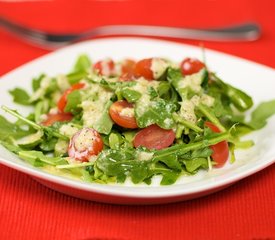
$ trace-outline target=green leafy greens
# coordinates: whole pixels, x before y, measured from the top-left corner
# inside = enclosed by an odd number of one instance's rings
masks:
[[[232,164],[235,160],[234,149],[239,148],[247,149],[255,144],[251,140],[241,141],[241,136],[264,127],[267,123],[268,118],[275,114],[275,100],[266,101],[260,104],[253,110],[248,122],[243,113],[253,106],[253,99],[243,91],[222,81],[217,75],[203,67],[199,72],[189,75],[183,75],[180,68],[166,60],[156,61],[161,65],[156,67],[157,78],[149,81],[142,77],[137,77],[132,81],[121,81],[119,71],[112,70],[109,76],[103,76],[91,69],[92,62],[87,55],[82,54],[77,60],[71,71],[66,75],[51,77],[42,74],[32,80],[32,95],[18,87],[9,91],[15,103],[33,107],[33,112],[28,116],[23,116],[14,110],[2,105],[2,109],[18,120],[12,123],[4,117],[0,115],[0,143],[6,148],[31,165],[53,171],[57,174],[63,173],[89,182],[106,183],[122,183],[129,179],[135,184],[143,183],[150,184],[155,176],[159,177],[161,185],[169,185],[175,183],[179,177],[196,174],[199,170],[210,170],[216,164],[212,156],[214,150],[210,147],[225,140],[228,144],[231,155],[230,160]],[[87,162],[81,162],[77,159],[73,159],[68,152],[68,148],[72,145],[72,139],[82,128],[92,128],[99,133],[104,144],[103,148],[98,155],[92,155]],[[138,133],[152,125],[156,125],[165,131],[172,132],[174,136],[173,142],[167,147],[156,149],[143,146],[135,147],[135,139]],[[110,115],[110,109],[116,101],[126,101],[130,104],[128,109],[118,110],[118,116],[127,119],[134,118],[138,128],[128,129],[117,123]],[[143,137],[143,141],[165,141],[165,135],[160,135],[156,139],[153,132]],[[59,100],[66,93],[64,110],[57,108]],[[205,126],[206,122],[210,122],[220,129],[218,133]],[[44,121],[51,117],[56,117],[56,121],[48,126]],[[73,85],[80,82],[85,86],[80,89],[73,90]],[[85,146],[88,140],[84,137],[79,144]],[[64,121],[59,119],[65,113],[69,120]],[[115,69],[119,69],[121,63],[116,63]]]

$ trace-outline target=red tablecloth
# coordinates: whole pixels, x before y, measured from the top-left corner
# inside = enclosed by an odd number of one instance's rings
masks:
[[[274,189],[275,175],[274,165],[235,184],[227,189],[211,195],[194,200],[172,204],[152,206],[118,206],[86,201],[67,196],[49,189],[41,185],[28,176],[0,164],[0,239],[97,239],[121,240],[140,239],[229,239],[266,240],[275,239],[275,193]],[[42,1],[14,1],[0,1],[0,14],[30,26],[55,31],[77,31],[104,24],[141,24],[196,27],[222,26],[249,20],[257,21],[262,26],[263,34],[261,39],[255,42],[245,43],[230,43],[204,42],[205,47],[218,50],[243,57],[275,68],[275,51],[274,4],[272,0],[260,1],[238,0],[225,1],[209,0],[205,1],[201,0],[186,1],[182,0],[159,1],[133,0],[106,0],[68,1],[62,0]],[[31,46],[17,39],[0,28],[0,76],[22,64],[48,52],[44,50]],[[199,41],[183,40],[174,40],[180,42],[198,45]]]

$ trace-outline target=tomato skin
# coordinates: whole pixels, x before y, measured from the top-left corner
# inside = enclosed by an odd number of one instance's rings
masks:
[[[180,65],[181,71],[183,75],[190,75],[198,72],[202,69],[205,68],[205,64],[199,60],[194,58],[187,58],[183,60]]]
[[[130,59],[126,59],[122,62],[121,67],[121,73],[122,75],[126,73],[133,73],[135,68],[136,62],[134,60]]]
[[[74,116],[70,113],[59,113],[55,114],[47,114],[47,119],[41,122],[42,125],[45,126],[50,126],[54,124],[56,122],[62,122],[71,121],[73,117]]]
[[[136,62],[134,60],[128,59],[126,59],[122,62],[121,67],[121,74],[119,78],[120,81],[131,81],[135,80],[134,70],[135,68]]]
[[[67,89],[63,94],[59,100],[57,104],[58,110],[62,113],[64,113],[64,110],[66,106],[67,102],[67,99],[68,93],[69,95],[72,91],[84,88],[85,84],[83,83],[77,83],[73,85],[72,84],[71,88]]]
[[[137,62],[134,69],[134,73],[135,77],[143,77],[148,80],[154,80],[154,76],[152,71],[151,69],[153,58],[146,58],[148,59],[143,59]]]
[[[227,141],[223,141],[209,147],[213,150],[213,152],[211,156],[213,160],[214,160],[216,164],[213,166],[219,168],[223,166],[226,162],[228,160],[229,154],[229,149]],[[218,127],[212,123],[207,121],[206,123],[205,121],[205,125],[210,128],[213,132],[219,133],[220,131]]]
[[[88,162],[90,157],[98,155],[102,150],[104,144],[102,139],[99,133],[95,130],[91,128],[86,127],[74,134],[70,140],[68,151],[68,153],[69,157],[73,158],[76,160],[83,162]]]
[[[134,129],[139,127],[138,126],[136,120],[134,116],[131,116],[123,115],[122,112],[124,109],[133,109],[133,104],[129,103],[128,102],[124,100],[120,100],[113,103],[110,108],[109,111],[110,116],[115,123],[120,126],[126,128]]]
[[[99,61],[94,64],[93,68],[98,74],[106,76],[110,76],[114,74],[115,68],[115,64],[113,60],[109,59],[107,59]]]
[[[140,146],[147,147],[145,148],[151,149],[155,149],[159,150],[168,147],[174,142],[175,138],[175,134],[173,130],[168,130],[160,128],[158,125],[154,124],[147,127],[139,131],[136,135],[133,143],[136,148]]]
[[[135,77],[133,73],[125,73],[123,74],[119,77],[119,81],[134,81],[135,79]]]

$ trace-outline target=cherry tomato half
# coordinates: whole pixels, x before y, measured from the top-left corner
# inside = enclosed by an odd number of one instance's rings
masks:
[[[213,152],[211,156],[212,158],[216,163],[215,167],[222,167],[226,162],[229,156],[229,149],[227,141],[223,141],[209,147],[213,150]],[[205,125],[210,128],[213,132],[219,133],[220,132],[219,128],[212,123],[210,122],[205,122]]]
[[[175,138],[175,134],[173,130],[169,130],[163,129],[158,126],[154,124],[139,131],[136,135],[133,143],[135,148],[136,147],[142,146],[151,149],[155,149],[159,150],[165,148],[169,146],[173,143]]]
[[[135,79],[134,72],[136,62],[134,60],[128,59],[124,59],[126,60],[122,61],[121,66],[121,74],[119,78],[120,81],[133,81]]]
[[[125,73],[123,74],[119,77],[119,81],[134,81],[135,79],[135,77],[133,73]]]
[[[193,58],[187,58],[183,60],[180,65],[181,71],[183,75],[190,75],[198,72],[205,67],[205,64],[197,59]]]
[[[99,154],[103,148],[103,141],[99,133],[95,130],[91,128],[86,127],[74,134],[70,140],[68,151],[68,156],[82,162],[86,162],[89,161],[90,156],[91,157]]]
[[[71,88],[67,89],[63,94],[59,100],[57,104],[58,110],[63,113],[67,103],[67,99],[68,93],[69,95],[72,91],[76,90],[81,89],[86,85],[83,83],[77,83],[73,85],[72,84]]]
[[[74,116],[70,113],[59,113],[55,114],[49,114],[47,115],[47,119],[40,123],[45,126],[50,126],[54,124],[56,122],[62,122],[71,121],[73,117]]]
[[[99,61],[94,64],[93,69],[98,72],[98,74],[105,76],[110,76],[114,74],[115,68],[115,64],[113,60],[109,59],[107,59]]]
[[[153,59],[151,58],[147,58],[149,59],[144,59],[137,62],[134,69],[134,75],[137,77],[143,77],[148,80],[153,80],[154,78],[153,72],[152,72],[151,68]]]
[[[133,60],[130,59],[126,59],[122,61],[121,66],[121,72],[122,74],[129,73],[133,73],[134,71],[136,62]]]
[[[129,103],[128,102],[124,100],[119,100],[121,101],[117,101],[112,104],[109,110],[109,113],[113,121],[118,125],[122,127],[127,128],[133,129],[138,128],[134,114],[134,111],[133,104]]]

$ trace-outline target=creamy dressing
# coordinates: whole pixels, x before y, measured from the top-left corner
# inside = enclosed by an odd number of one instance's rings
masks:
[[[200,99],[201,103],[202,103],[209,107],[212,107],[215,101],[216,100],[212,97],[206,94],[203,94]]]
[[[82,152],[88,149],[92,149],[93,148],[93,144],[96,139],[93,131],[87,128],[84,128],[84,129],[80,131],[76,138],[74,138],[74,145],[77,150],[77,151]]]
[[[154,79],[158,79],[163,75],[166,70],[168,66],[168,63],[164,60],[160,58],[153,58],[152,61],[151,68],[150,68],[153,74]]]
[[[123,117],[123,116],[128,117],[134,117],[134,108],[130,108],[126,107],[127,108],[123,108],[119,113],[119,115]]]
[[[144,94],[144,96],[143,94],[139,100],[138,104],[137,104],[135,109],[136,113],[140,116],[144,114],[150,105],[151,104],[150,100],[150,96],[148,94]]]
[[[37,89],[31,97],[30,99],[31,103],[33,101],[35,101],[45,94],[46,91],[50,84],[52,80],[50,77],[47,76],[45,77],[41,80],[40,87],[41,88]]]
[[[202,80],[202,76],[201,78],[202,73],[200,72],[190,75],[188,75],[182,78],[182,79],[179,83],[179,88],[182,89],[189,87],[190,89],[196,93],[198,93],[200,92],[202,88],[201,86]]]
[[[152,159],[154,154],[155,153],[142,151],[137,151],[137,160],[146,161],[148,161]]]
[[[49,111],[49,114],[53,114],[54,115],[58,113],[58,108],[57,107],[53,107],[55,108],[51,108]]]
[[[157,91],[157,89],[160,83],[159,81],[154,81],[156,80],[148,81],[142,77],[138,79],[137,79],[135,85],[130,87],[130,89],[131,89],[140,93],[141,93],[141,96],[136,106],[135,110],[138,115],[143,115],[151,104],[150,98],[151,98],[148,92],[148,90],[150,87],[154,88],[155,91]]]
[[[195,112],[195,107],[202,103],[208,106],[209,107],[213,106],[214,102],[215,99],[208,95],[204,94],[201,96],[195,95],[189,100],[185,100],[181,102],[181,106],[180,111],[179,113],[181,117],[185,118],[184,119],[193,123],[196,123],[197,119]]]
[[[156,91],[160,83],[159,81],[153,80],[149,81],[142,77],[141,77],[139,78],[135,81],[136,83],[135,85],[130,87],[130,89],[140,92],[142,94],[148,94],[148,88],[153,87]]]
[[[192,101],[188,100],[183,100],[185,101],[181,102],[180,115],[182,117],[186,120],[192,123],[196,123],[197,119],[197,118],[194,111],[195,107],[194,103]]]
[[[92,127],[98,122],[101,117],[103,113],[103,110],[107,101],[109,101],[113,94],[113,92],[109,91],[102,87],[97,84],[92,84],[87,95],[91,95],[90,96],[87,100],[84,100],[81,104],[82,109],[83,107],[83,118],[82,116],[84,126]]]
[[[64,124],[64,126],[63,124],[59,130],[60,133],[70,138],[76,133],[79,129],[75,127],[71,124]]]
[[[61,74],[57,76],[56,81],[57,79],[57,84],[60,90],[63,92],[71,87],[70,83],[68,81],[67,77],[64,75]]]
[[[56,154],[61,155],[67,153],[69,144],[67,141],[60,139],[59,138],[55,146],[55,150],[54,148]]]

